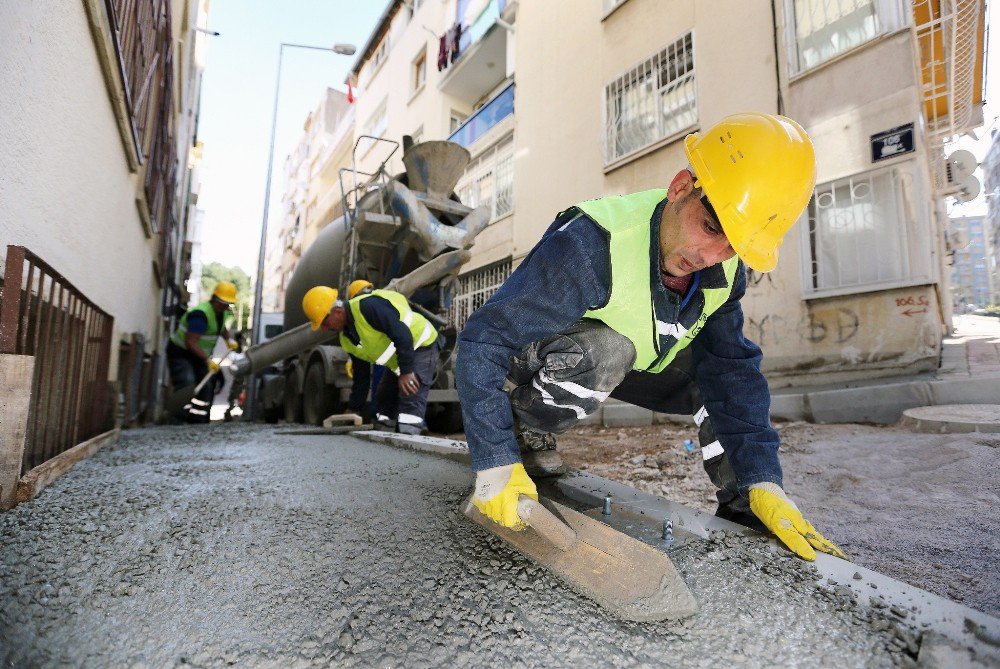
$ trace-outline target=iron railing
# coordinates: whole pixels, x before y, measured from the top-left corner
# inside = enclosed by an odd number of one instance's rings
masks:
[[[22,474],[74,446],[106,430],[110,425],[108,406],[108,371],[114,318],[100,309],[56,271],[23,246],[7,246],[6,264],[3,287],[0,293],[0,353],[30,355],[35,358]]]
[[[483,305],[500,287],[512,272],[512,260],[508,258],[458,277],[454,287],[450,307],[447,315],[448,325],[459,331],[464,327],[468,319],[474,311]]]

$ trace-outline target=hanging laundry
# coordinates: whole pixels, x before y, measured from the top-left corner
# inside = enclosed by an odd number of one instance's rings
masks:
[[[461,46],[462,26],[460,22],[453,27],[453,36],[454,38],[451,51],[450,61],[453,63],[457,60],[460,54]]]
[[[439,51],[437,61],[437,66],[439,72],[448,66],[448,57],[449,53],[448,46],[447,32],[441,36],[439,43]]]

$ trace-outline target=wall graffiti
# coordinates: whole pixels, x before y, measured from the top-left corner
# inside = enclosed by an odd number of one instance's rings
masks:
[[[926,313],[930,306],[930,302],[926,295],[909,295],[907,296],[895,298],[895,306],[901,309],[900,314],[910,317],[916,314]]]
[[[768,314],[759,319],[746,318],[746,329],[748,337],[760,346],[778,345],[792,336],[800,340],[816,344],[829,340],[837,344],[842,344],[854,338],[860,330],[860,320],[856,312],[848,308],[840,308],[834,311],[811,312],[802,318],[795,325],[789,325],[788,320],[778,314]]]
[[[769,286],[773,286],[773,280],[770,273],[759,272],[748,268],[747,271],[747,288],[757,288],[762,282]]]

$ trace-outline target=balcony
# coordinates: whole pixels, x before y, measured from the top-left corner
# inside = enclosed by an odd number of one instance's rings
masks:
[[[490,0],[480,15],[466,28],[461,41],[461,50],[458,59],[445,71],[445,75],[438,86],[442,92],[473,104],[486,95],[514,72],[508,72],[508,29],[512,30],[509,21],[502,20],[500,16],[511,17],[516,4],[500,0]]]
[[[480,138],[506,118],[514,113],[514,98],[515,86],[512,82],[508,87],[503,90],[468,119],[449,137],[449,141],[456,142],[467,149]]]

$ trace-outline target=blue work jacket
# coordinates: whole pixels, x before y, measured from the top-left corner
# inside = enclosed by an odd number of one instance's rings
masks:
[[[513,429],[512,408],[503,387],[512,357],[528,344],[566,330],[589,310],[607,302],[610,293],[611,269],[608,237],[597,224],[584,215],[567,224],[566,217],[558,218],[498,291],[472,315],[458,338],[456,379],[474,471],[511,464],[521,460]],[[762,482],[783,483],[778,455],[779,437],[769,420],[770,392],[760,368],[762,353],[757,345],[743,337],[743,314],[740,301],[746,290],[746,271],[741,264],[729,300],[711,316],[691,344],[696,382],[718,439],[728,457],[744,494],[750,485]],[[658,319],[683,323],[697,319],[703,305],[696,282],[692,282],[693,295],[681,296],[653,281],[654,298]],[[659,268],[659,222],[666,200],[657,207],[651,219],[651,258],[656,258],[652,268]],[[723,274],[721,264],[702,269],[699,286],[709,288]]]

